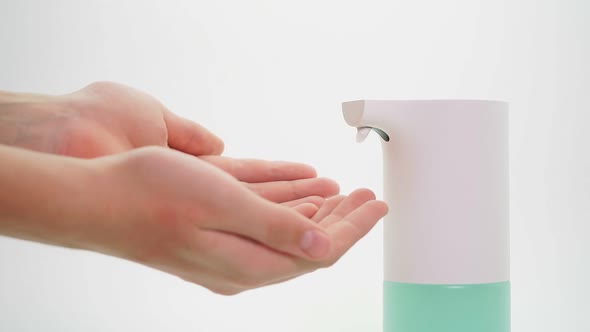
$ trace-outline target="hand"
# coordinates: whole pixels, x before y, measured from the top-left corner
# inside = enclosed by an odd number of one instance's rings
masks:
[[[180,151],[198,156],[221,154],[224,142],[199,125],[177,116],[168,110],[153,97],[123,85],[100,81],[71,94],[60,96],[30,94],[0,93],[0,143],[48,153],[90,158],[113,154],[148,145],[167,146]],[[315,171],[307,165],[277,162],[271,163],[252,160],[244,161],[208,156],[205,160],[227,171],[238,170],[238,180],[245,182],[249,188],[271,200],[292,206],[297,203],[312,203],[318,206],[322,204],[324,198],[338,193],[336,184],[325,179],[315,179]],[[260,174],[266,170],[273,174]]]
[[[339,187],[337,183],[329,179],[316,177],[317,175],[313,168],[304,164],[280,161],[270,161],[250,159],[238,159],[222,156],[202,156],[198,158],[213,165],[231,175],[261,197],[288,207],[295,207],[306,215],[311,217],[324,202],[324,198],[339,194]]]
[[[111,83],[95,83],[77,92],[62,96],[0,93],[0,143],[56,154],[88,158],[110,155],[148,145],[167,147],[200,157],[202,160],[167,149],[147,148],[87,162],[95,180],[90,186],[78,185],[93,189],[92,201],[81,201],[75,218],[60,218],[62,212],[72,215],[71,208],[46,205],[47,211],[40,208],[41,220],[31,216],[32,223],[17,223],[3,229],[6,234],[38,241],[93,250],[129,259],[169,272],[223,294],[232,294],[248,289],[285,280],[333,263],[367,232],[386,211],[385,203],[374,201],[374,195],[368,190],[356,191],[348,197],[340,196],[324,199],[338,193],[338,186],[333,181],[316,177],[315,171],[308,166],[294,163],[241,160],[217,156],[224,148],[221,140],[197,124],[174,115],[153,98],[133,89]],[[61,169],[56,159],[52,172]],[[39,223],[44,217],[53,222]],[[57,200],[59,206],[66,201]],[[186,179],[196,179],[193,184]]]
[[[154,98],[137,90],[118,84],[98,81],[76,92],[60,96],[53,96],[26,94],[0,93],[0,143],[42,152],[85,158],[99,157],[149,145],[168,147],[193,155],[203,155],[220,154],[223,150],[223,141],[198,124],[178,116],[168,110]]]
[[[275,203],[265,199],[243,185],[237,179],[251,181],[251,187],[259,183],[275,182],[271,172],[250,172],[251,167],[235,167],[227,173],[199,159],[167,149],[155,148],[143,148],[126,153],[88,161],[95,175],[92,196],[96,209],[92,215],[71,238],[78,239],[81,247],[132,260],[173,274],[222,294],[233,294],[249,289],[284,280],[334,263],[386,213],[387,207],[368,190],[357,190],[349,196],[336,196],[327,200],[318,210],[296,213],[297,205],[291,207]],[[291,201],[307,194],[289,194],[297,191],[274,190],[266,186],[266,195],[275,195],[276,201]],[[222,159],[210,161],[226,167],[235,162]],[[275,183],[274,188],[282,187]]]

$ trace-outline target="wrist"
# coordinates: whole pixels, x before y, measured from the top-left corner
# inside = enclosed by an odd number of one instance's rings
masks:
[[[72,111],[65,98],[41,95],[17,93],[0,92],[0,144],[23,148],[30,150],[49,153],[57,153],[64,143],[63,131],[67,126],[71,117]]]
[[[28,240],[63,246],[81,248],[84,240],[84,229],[93,212],[92,202],[90,197],[94,179],[92,167],[88,161],[71,158],[54,156],[0,145],[0,154],[2,161],[0,168],[0,181],[4,189],[0,192],[0,234]]]

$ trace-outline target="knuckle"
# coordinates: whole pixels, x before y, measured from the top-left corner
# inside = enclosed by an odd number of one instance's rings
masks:
[[[274,218],[267,221],[264,225],[262,229],[263,234],[262,235],[265,240],[270,246],[274,247],[278,243],[282,243],[281,238],[284,233],[280,224]]]
[[[299,188],[296,182],[297,181],[288,181],[289,189],[289,191],[292,196],[293,197],[297,197],[301,196],[299,190]]]

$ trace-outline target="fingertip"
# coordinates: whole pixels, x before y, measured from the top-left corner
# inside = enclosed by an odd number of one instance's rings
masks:
[[[372,200],[366,203],[370,209],[374,210],[376,214],[381,216],[380,218],[384,217],[389,212],[389,208],[387,204],[383,201],[379,200]]]
[[[318,176],[317,170],[312,166],[307,164],[303,164],[301,165],[305,168],[306,172],[305,176],[309,178],[313,178]]]
[[[185,118],[165,109],[163,115],[164,121],[166,125],[168,133],[168,146],[174,149],[197,156],[202,155],[220,155],[224,149],[224,142],[217,136],[204,127],[197,123]]]
[[[308,179],[317,177],[317,173],[316,169],[312,166],[307,164],[294,162],[284,161],[274,161],[271,165],[270,173],[272,174],[272,178],[285,180],[298,179]]]
[[[319,210],[318,206],[310,202],[306,202],[293,207],[293,209],[302,215],[308,218],[310,218]]]
[[[339,194],[340,192],[340,186],[335,180],[328,178],[319,178],[322,182],[323,191],[322,193],[323,197],[331,197]]]
[[[189,120],[185,120],[191,122],[194,127],[194,131],[190,137],[190,141],[186,142],[188,146],[183,150],[187,150],[183,152],[185,152],[200,156],[201,155],[220,155],[223,153],[225,146],[223,140],[211,132],[207,129]]]
[[[381,200],[378,201],[382,208],[383,214],[383,216],[387,215],[389,212],[389,207],[387,203],[383,201],[379,201]]]
[[[370,200],[374,200],[377,198],[376,197],[373,191],[369,189],[365,188],[360,188],[355,190],[348,196],[357,196],[362,197],[368,201]]]
[[[303,216],[297,213],[293,213],[298,216],[292,220],[298,219],[296,223],[292,224],[293,228],[292,229],[294,237],[295,243],[291,242],[290,246],[294,245],[296,246],[286,251],[305,259],[316,261],[323,260],[330,254],[332,246],[332,239],[330,233],[325,229],[310,219],[309,217]],[[292,208],[284,212],[290,211],[289,214],[293,214]],[[318,209],[314,206],[314,209],[317,213]],[[306,203],[301,205],[306,205],[310,203]],[[289,232],[286,228],[285,232]]]
[[[330,252],[331,243],[329,235],[323,231],[319,230],[306,230],[300,240],[300,249],[308,255],[312,259],[316,260],[320,260],[326,257]]]
[[[213,134],[211,134],[211,138],[213,142],[211,144],[211,150],[209,154],[212,155],[220,155],[224,152],[225,144],[222,139]]]

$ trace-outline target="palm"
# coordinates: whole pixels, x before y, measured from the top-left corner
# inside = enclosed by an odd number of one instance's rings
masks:
[[[291,207],[302,205],[301,210],[310,217],[316,211],[310,206],[305,207],[305,204],[322,205],[325,197],[336,195],[339,191],[339,187],[334,181],[324,178],[317,178],[315,170],[308,165],[288,162],[277,162],[249,159],[237,159],[221,156],[200,156],[201,159],[225,171],[259,195],[271,201]]]

